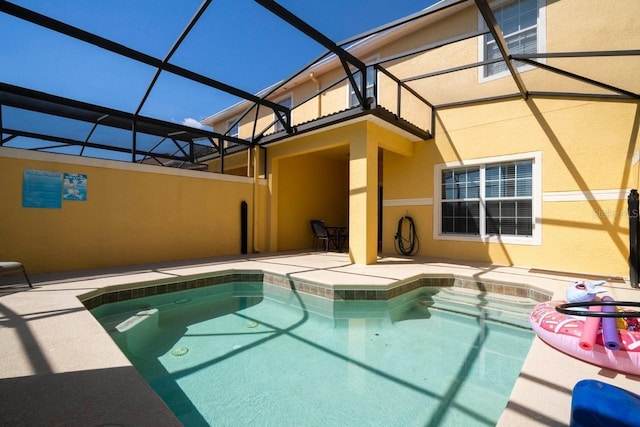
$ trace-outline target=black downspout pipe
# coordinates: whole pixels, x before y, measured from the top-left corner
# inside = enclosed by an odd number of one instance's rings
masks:
[[[132,141],[131,158],[131,162],[134,163],[136,162],[137,142],[137,121],[135,116],[132,120]]]
[[[628,197],[629,234],[630,249],[629,262],[631,287],[635,288],[639,288],[639,263],[638,242],[639,208],[640,206],[638,190],[632,189]]]
[[[241,254],[247,254],[248,242],[248,205],[246,201],[242,201],[241,204]]]

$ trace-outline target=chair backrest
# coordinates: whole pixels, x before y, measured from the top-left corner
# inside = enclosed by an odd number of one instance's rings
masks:
[[[323,238],[329,237],[325,226],[323,221],[321,220],[311,220],[310,223],[313,232],[315,236]]]

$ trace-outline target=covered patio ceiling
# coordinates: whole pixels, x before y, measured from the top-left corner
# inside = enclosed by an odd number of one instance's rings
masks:
[[[590,76],[579,72],[589,60],[606,57],[636,61],[640,56],[640,49],[524,54],[511,54],[487,0],[443,0],[419,12],[342,41],[336,42],[300,17],[273,0],[254,0],[256,4],[290,28],[300,37],[309,39],[326,50],[289,77],[263,91],[256,93],[216,79],[174,61],[188,36],[197,27],[209,26],[215,29],[215,22],[206,21],[203,17],[212,4],[211,0],[204,0],[163,58],[150,54],[22,6],[6,1],[0,2],[0,15],[34,25],[42,29],[77,40],[95,49],[101,49],[130,62],[149,67],[153,72],[135,107],[130,111],[79,100],[13,84],[0,80],[0,146],[155,164],[196,169],[200,161],[257,146],[264,147],[274,142],[350,119],[371,115],[421,140],[432,138],[431,129],[423,129],[410,123],[366,95],[367,67],[373,67],[427,107],[433,124],[436,110],[493,100],[536,97],[591,98],[637,102],[640,98],[638,90],[607,81],[607,76]],[[260,130],[255,124],[250,138],[236,138],[227,132],[216,132],[143,115],[143,109],[164,75],[185,79],[203,89],[202,97],[212,96],[212,92],[227,94],[239,105],[247,106],[235,122],[249,118],[260,109],[271,110],[276,118],[270,126]],[[486,24],[486,30],[474,31],[373,64],[367,64],[354,53],[353,47],[369,38],[410,24],[441,17],[456,10],[472,6],[476,8]],[[330,87],[348,80],[352,87],[363,88],[355,93],[358,106],[296,126],[291,125],[291,111],[310,100],[288,107],[272,101],[273,95],[294,79],[309,72],[315,65],[328,59],[338,60],[344,75]],[[420,93],[417,83],[442,76],[454,79],[457,72],[497,62],[505,63],[516,89],[513,93],[495,94],[489,97],[466,99],[430,99],[430,93]],[[395,76],[385,67],[388,63],[458,43],[490,33],[496,41],[501,56],[495,60],[472,63],[411,76]],[[582,83],[584,90],[577,92],[568,92],[552,87],[530,87],[517,69],[518,62]],[[570,69],[558,68],[545,64],[547,58],[571,58],[577,66]],[[268,131],[278,120],[283,131],[273,133]],[[4,67],[20,67],[20,64],[5,64]]]

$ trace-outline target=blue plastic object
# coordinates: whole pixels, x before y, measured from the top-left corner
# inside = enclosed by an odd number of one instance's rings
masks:
[[[570,427],[638,427],[640,423],[640,396],[620,388],[595,380],[581,380],[574,387],[572,397]]]

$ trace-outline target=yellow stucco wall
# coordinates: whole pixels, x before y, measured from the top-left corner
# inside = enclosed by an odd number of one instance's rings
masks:
[[[638,29],[638,17],[640,13],[640,3],[634,0],[623,0],[604,7],[598,0],[574,1],[562,1],[546,0],[544,12],[546,23],[544,31],[546,52],[573,52],[636,49],[640,40]],[[490,79],[479,84],[478,68],[470,68],[452,73],[411,82],[410,86],[417,90],[434,105],[500,95],[515,94],[519,92],[512,78]],[[471,38],[464,41],[448,45],[413,56],[384,64],[398,78],[408,78],[472,63],[482,59],[478,57],[479,43],[478,38]],[[598,80],[603,80],[611,85],[623,87],[636,93],[640,92],[640,83],[634,71],[638,66],[637,58],[631,56],[605,59],[601,57],[585,58],[557,58],[541,59],[543,63]],[[435,23],[381,49],[380,58],[392,57],[394,53],[409,51],[478,30],[478,13],[475,7],[469,7],[443,20]],[[615,92],[530,66],[520,69],[520,76],[529,92],[542,91],[581,92],[611,94]],[[383,87],[382,97],[384,105],[392,105],[393,91]]]
[[[311,241],[309,219],[323,219],[327,225],[349,226],[349,247],[352,258],[355,262],[368,263],[376,262],[377,249],[378,155],[379,148],[402,157],[408,157],[414,153],[414,145],[405,138],[374,123],[360,120],[329,130],[311,135],[302,136],[288,143],[279,144],[269,149],[271,205],[271,232],[277,238],[271,239],[271,251],[308,248]]]
[[[563,31],[548,31],[547,50],[551,52],[586,51],[597,51],[637,49],[640,42],[639,20],[640,14],[640,2],[633,0],[624,0],[607,3],[606,8],[599,0],[583,0],[577,8],[575,2],[559,1],[548,1],[547,10],[547,29],[559,29]],[[605,74],[607,83],[623,87],[636,93],[640,93],[640,81],[637,77],[638,57],[595,57],[593,58],[556,58],[547,60],[549,65],[556,66],[589,78],[601,79]],[[570,79],[555,78],[561,85],[558,90],[571,91],[583,84]],[[549,75],[544,73],[534,90],[544,85]],[[602,93],[612,93],[603,89]]]
[[[399,220],[404,216],[411,216],[416,222],[416,231],[420,247],[420,254],[430,253],[429,245],[432,238],[432,226],[433,210],[426,199],[433,198],[433,164],[440,158],[435,145],[430,141],[422,141],[414,143],[414,155],[406,156],[384,150],[382,171],[383,179],[383,192],[384,204],[382,216],[382,253],[395,254],[394,240]],[[397,206],[389,206],[390,201],[396,202]]]
[[[352,125],[325,132],[303,136],[284,144],[278,144],[268,149],[268,168],[270,199],[269,228],[270,236],[270,251],[276,251],[311,248],[312,236],[309,221],[313,219],[322,219],[328,225],[342,226],[348,223],[349,207],[348,184],[349,170],[347,145],[359,133]]]
[[[249,252],[253,248],[253,184],[251,179],[217,175],[108,161],[102,161],[0,148],[0,186],[3,192],[2,205],[0,212],[0,259],[22,261],[32,273],[59,271],[207,257],[240,253],[240,203],[244,200],[249,204]],[[88,179],[87,201],[63,201],[61,209],[22,208],[23,173],[25,169],[87,174]],[[265,198],[267,185],[260,185],[259,197]],[[266,231],[266,220],[263,215],[261,229]]]
[[[328,86],[344,78],[344,71],[341,67],[332,69],[320,74],[314,74],[313,78],[308,74],[303,75],[298,79],[277,91],[268,99],[279,104],[283,98],[291,98],[292,106],[296,107],[292,112],[292,125],[297,125],[304,122],[341,111],[347,108],[348,96],[348,84],[346,80],[327,90]],[[267,107],[261,107],[258,114],[255,129],[257,134],[266,129],[265,134],[274,133],[275,127],[271,125],[275,119],[273,110]],[[255,106],[239,124],[239,138],[249,139],[254,131]],[[227,129],[227,124],[230,119],[228,115],[223,115],[219,119],[208,122],[217,132],[224,133]],[[321,92],[319,96],[313,96]],[[219,165],[215,170],[219,171]],[[246,163],[246,158],[242,162]]]
[[[640,106],[633,102],[533,98],[528,101],[485,102],[481,105],[438,110],[436,140],[415,143],[415,155],[407,157],[385,152],[383,169],[385,206],[383,214],[383,252],[394,252],[393,238],[399,218],[408,214],[416,219],[422,254],[429,255],[553,269],[628,275],[628,224],[626,198],[629,189],[638,187],[638,128],[640,124]],[[445,162],[460,162],[526,152],[540,152],[542,159],[542,199],[542,245],[524,245],[443,240],[434,240],[434,165]],[[628,0],[604,9],[599,1],[588,0],[576,8],[572,1],[546,1],[546,51],[553,52],[635,49],[640,42],[637,20],[640,3]],[[476,68],[411,84],[431,101],[436,103],[518,92],[512,78],[507,77],[480,83]],[[389,69],[400,77],[407,77],[477,61],[478,42],[472,39],[389,64]],[[546,63],[593,78],[605,76],[608,83],[640,92],[640,82],[632,71],[638,60],[631,58],[602,59],[550,58]],[[477,11],[470,8],[430,28],[419,31],[386,48],[382,57],[398,50],[407,50],[477,29]],[[613,92],[539,69],[527,69],[520,74],[528,90],[584,91],[608,94]]]
[[[399,217],[408,213],[416,220],[421,246],[420,254],[427,255],[562,270],[613,274],[624,276],[628,274],[628,221],[626,213],[626,193],[638,185],[637,166],[632,158],[638,151],[639,106],[634,103],[579,100],[538,100],[501,102],[463,108],[441,110],[438,114],[438,128],[435,140],[416,144],[415,156],[408,157],[384,153],[384,194],[387,201],[407,199],[404,206],[387,206],[384,211],[384,251],[393,252],[393,237]],[[512,154],[541,152],[542,245],[530,245],[442,240],[433,239],[433,203],[439,189],[434,188],[433,167],[439,163],[485,159]]]
[[[325,158],[316,153],[284,158],[279,160],[278,215],[278,250],[290,250],[297,249],[310,250],[312,246],[312,235],[309,220],[314,219],[324,220],[326,225],[333,226],[342,226],[347,224],[348,218],[348,165],[346,159]]]
[[[310,135],[298,136],[267,148],[269,185],[268,246],[272,251],[308,247],[308,219],[319,215],[330,221],[329,214],[315,213],[305,191],[351,191],[363,184],[368,198],[378,171],[366,162],[362,165],[352,158],[350,183],[346,188],[342,177],[334,181],[318,171],[332,168],[322,153],[346,144],[359,151],[360,159],[375,159],[374,148],[381,150],[384,199],[382,252],[393,253],[397,221],[405,214],[415,218],[421,255],[455,258],[551,269],[627,275],[628,237],[625,197],[630,188],[637,188],[640,171],[638,167],[640,108],[636,102],[570,97],[550,98],[533,95],[526,101],[519,98],[437,110],[435,139],[408,143],[399,136],[374,125],[350,122]],[[445,162],[479,161],[520,153],[538,153],[540,157],[540,241],[532,245],[497,242],[475,242],[438,239],[434,214],[438,197],[434,181],[434,167]],[[543,35],[546,52],[558,52],[636,49],[640,42],[637,19],[640,14],[640,1],[619,0],[604,8],[599,0],[550,1],[545,1]],[[408,83],[434,104],[520,93],[511,76],[484,79],[477,68],[468,69]],[[469,7],[449,9],[447,17],[371,50],[357,53],[361,60],[373,57],[382,60],[478,30],[479,11],[470,2]],[[396,76],[405,78],[480,61],[481,40],[471,39],[382,64]],[[543,58],[545,63],[640,93],[640,79],[636,79],[637,58]],[[527,91],[582,92],[611,95],[615,92],[532,66],[519,69]],[[300,123],[342,110],[347,106],[347,82],[336,86],[294,112],[294,123]],[[314,73],[315,82],[308,76],[285,90],[293,91],[293,105],[345,75],[339,64],[334,68]],[[402,116],[421,127],[430,128],[430,110],[403,93]],[[396,82],[381,76],[378,104],[395,112]],[[349,223],[368,224],[377,216],[369,206],[374,197],[371,190],[371,199],[363,202],[357,214],[368,216],[362,223],[352,211]],[[352,226],[352,237],[372,234],[369,224],[360,230]],[[260,124],[272,117],[269,109],[261,109]],[[360,206],[353,196],[351,206]],[[293,202],[299,212],[289,208]],[[336,164],[335,170],[346,170]]]

